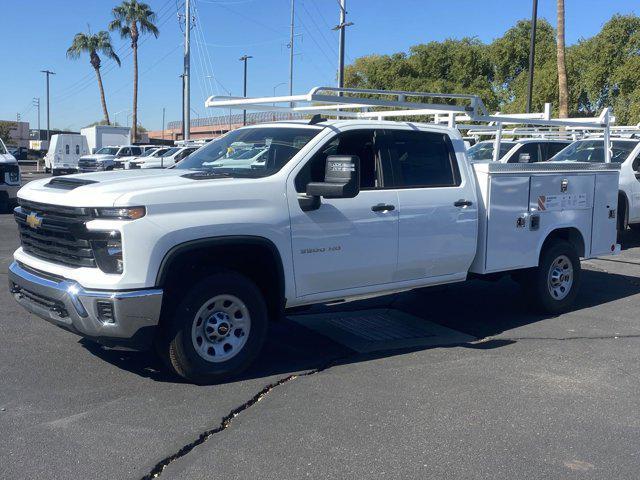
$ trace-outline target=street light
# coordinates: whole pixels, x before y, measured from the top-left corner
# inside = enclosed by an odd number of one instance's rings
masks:
[[[273,87],[273,95],[275,98],[276,94],[276,89],[280,86],[287,85],[287,82],[283,82],[279,83]]]
[[[246,98],[247,96],[247,60],[254,57],[244,54],[239,60],[243,62],[244,62],[244,66],[243,97]],[[243,110],[243,125],[247,126],[246,125],[246,110]]]

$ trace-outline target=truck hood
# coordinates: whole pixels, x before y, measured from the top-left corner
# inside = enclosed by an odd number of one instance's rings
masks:
[[[143,170],[122,170],[73,175],[36,180],[28,183],[18,193],[18,198],[40,203],[48,203],[58,205],[84,207],[98,207],[143,205],[144,206],[163,203],[178,203],[184,195],[180,192],[193,192],[194,188],[210,189],[215,187],[233,184],[234,188],[244,188],[240,184],[248,186],[259,183],[256,179],[216,177],[199,180],[184,176],[194,172],[180,169],[147,169]],[[226,191],[221,195],[229,196]]]
[[[93,160],[98,161],[111,160],[115,158],[115,155],[101,154],[94,154],[90,155],[85,155],[80,157],[81,160]]]
[[[13,155],[9,154],[0,154],[0,164],[15,164],[18,162],[17,161]]]

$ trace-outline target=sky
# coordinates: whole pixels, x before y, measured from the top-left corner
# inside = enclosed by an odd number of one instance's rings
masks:
[[[0,56],[0,119],[15,120],[17,112],[33,128],[37,128],[37,109],[31,105],[34,97],[41,98],[41,126],[46,129],[44,69],[56,72],[51,78],[51,127],[76,130],[103,117],[97,83],[87,55],[77,60],[66,59],[66,51],[76,33],[106,29],[115,0],[0,0],[2,41]],[[204,108],[204,100],[212,94],[242,95],[242,54],[251,55],[248,65],[248,96],[264,96],[288,94],[289,56],[290,0],[191,0],[193,8],[191,86],[192,119],[226,113]],[[367,54],[387,54],[408,50],[410,46],[435,40],[473,36],[487,43],[500,36],[518,20],[531,18],[531,0],[347,0],[347,20],[355,23],[346,31],[346,62]],[[183,0],[146,0],[156,13],[160,36],[141,38],[139,50],[139,123],[152,130],[162,128],[162,111],[166,108],[166,122],[181,119],[181,78],[183,59],[183,29],[176,13],[183,12]],[[317,85],[335,85],[338,59],[338,34],[330,29],[339,21],[339,0],[295,0],[294,94],[305,92]],[[566,0],[566,32],[568,45],[594,35],[614,13],[640,13],[638,0]],[[102,72],[110,118],[122,124],[130,122],[132,95],[132,62],[130,45],[113,31],[112,40],[123,66],[103,58]],[[539,0],[539,16],[556,25],[555,0]]]

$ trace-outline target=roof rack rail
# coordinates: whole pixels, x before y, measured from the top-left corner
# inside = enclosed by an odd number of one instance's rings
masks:
[[[610,127],[612,120],[608,107],[596,118],[551,119],[550,106],[545,106],[545,113],[513,114],[490,114],[479,96],[475,95],[347,88],[319,86],[311,89],[306,94],[255,98],[212,96],[206,100],[205,107],[222,108],[237,108],[245,110],[270,111],[326,115],[340,118],[373,119],[434,116],[438,121],[442,116],[448,116],[448,126],[462,129],[477,127],[477,125],[459,125],[458,121],[476,122],[492,124],[496,126],[494,160],[497,160],[503,125],[533,125],[554,127],[571,127],[604,131],[604,142],[609,143]],[[611,155],[610,148],[605,148],[605,161],[610,162]]]

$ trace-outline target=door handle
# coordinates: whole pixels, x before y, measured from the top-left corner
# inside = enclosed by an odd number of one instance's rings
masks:
[[[470,201],[461,199],[459,200],[454,202],[454,206],[457,207],[465,207],[472,206],[474,202]]]
[[[372,212],[380,212],[391,211],[395,210],[395,205],[379,204],[371,207]]]

